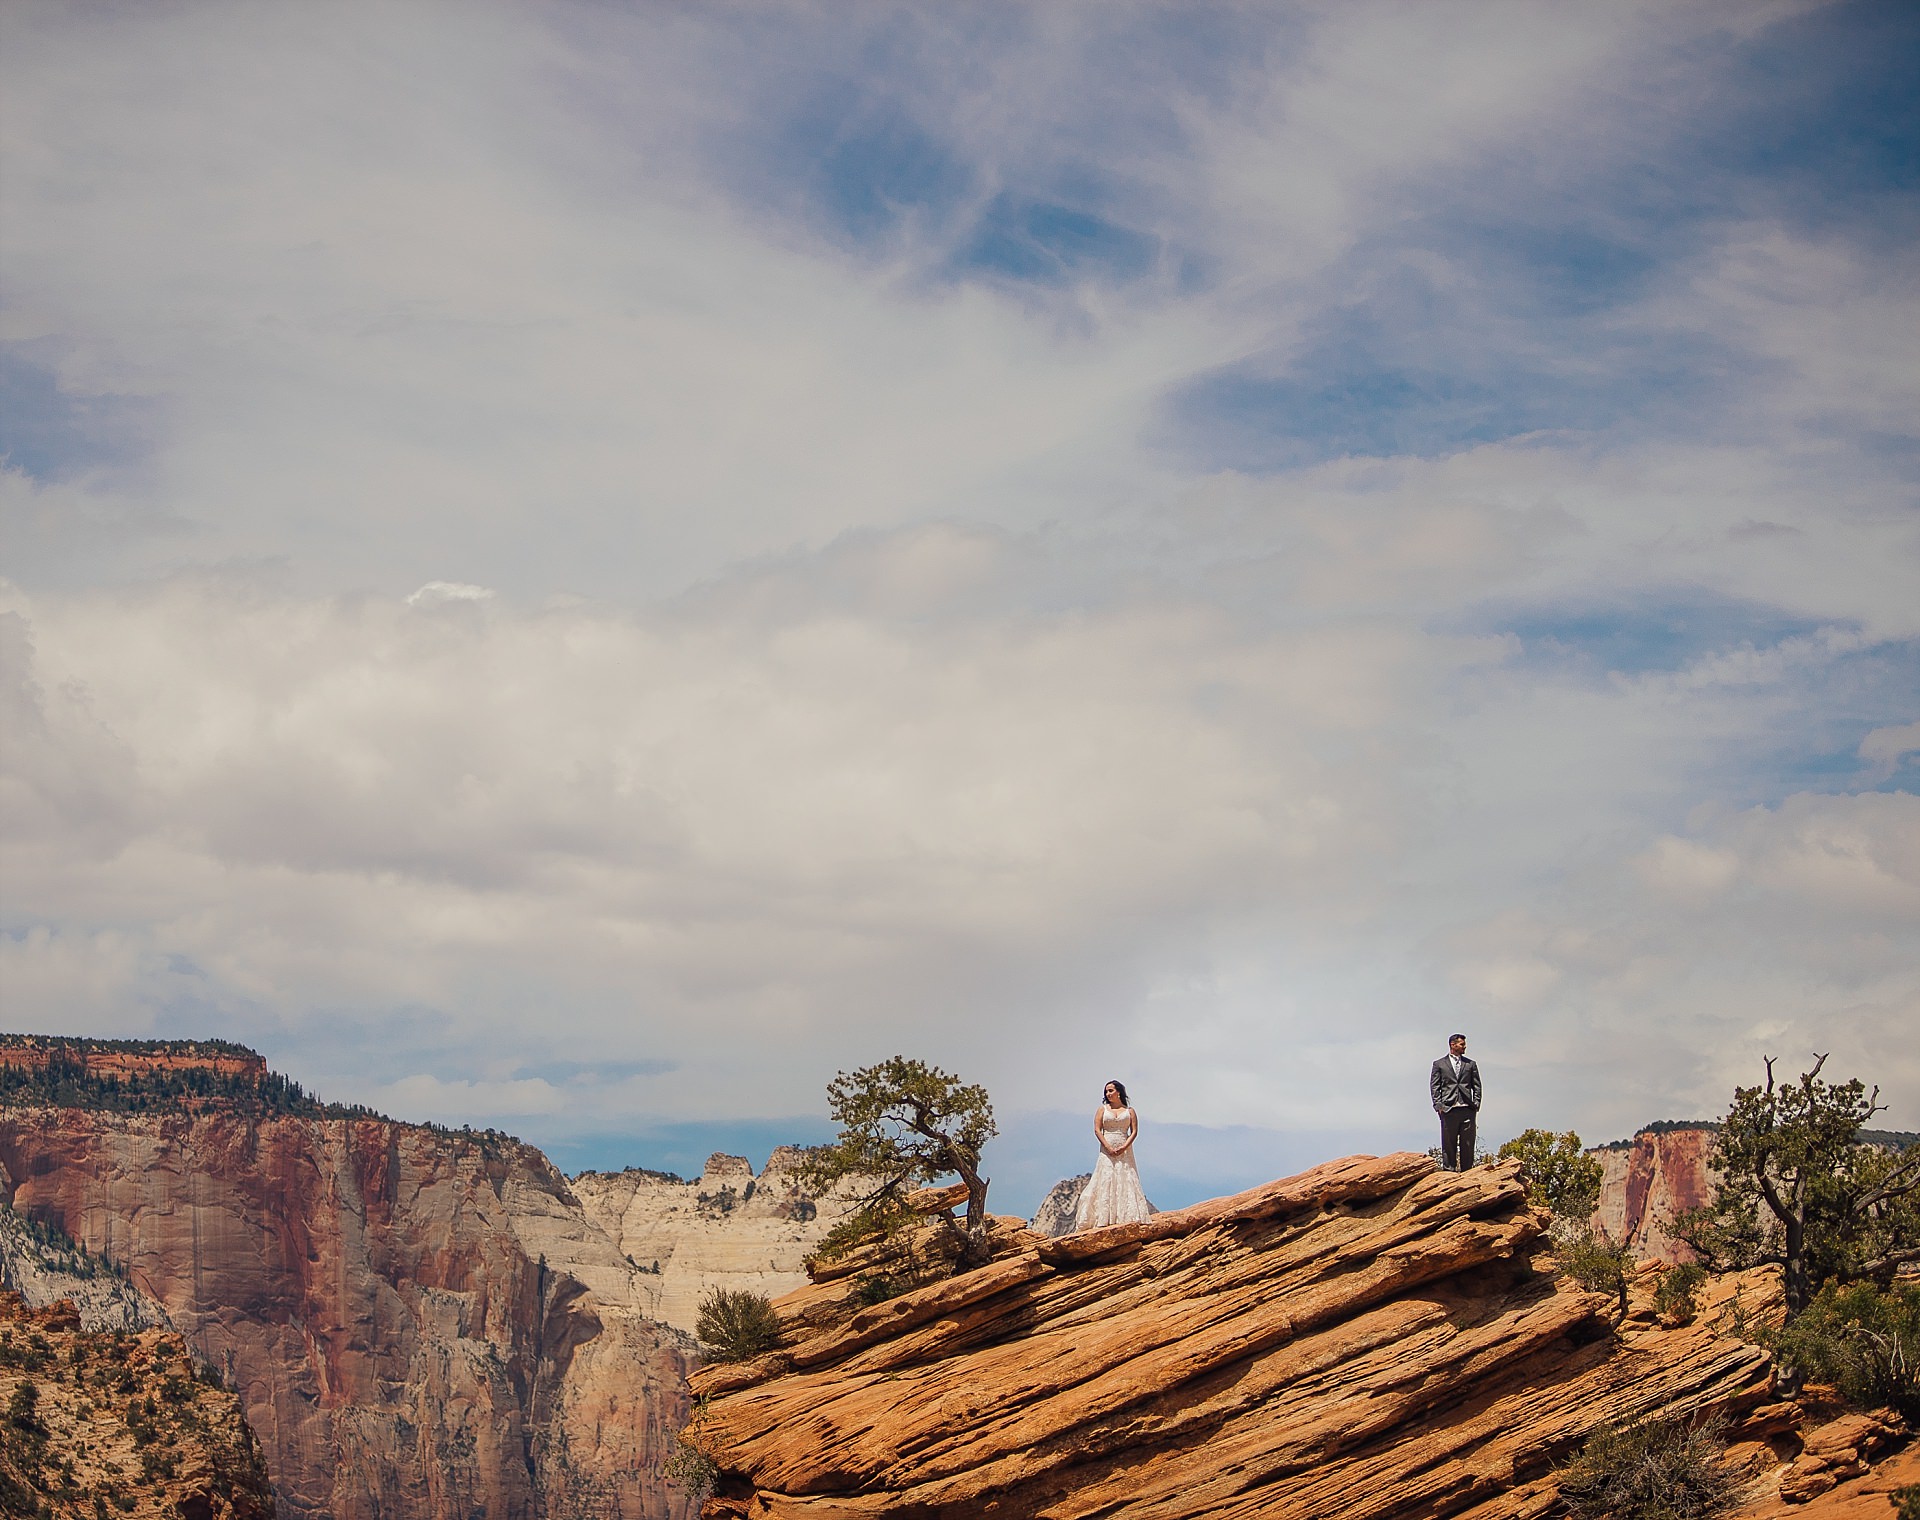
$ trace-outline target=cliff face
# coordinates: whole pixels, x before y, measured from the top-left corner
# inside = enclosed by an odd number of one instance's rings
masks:
[[[633,1288],[646,1315],[691,1333],[700,1299],[716,1285],[778,1296],[807,1282],[803,1261],[847,1209],[844,1197],[818,1197],[801,1184],[795,1172],[805,1154],[798,1147],[777,1147],[757,1178],[745,1158],[718,1153],[708,1159],[701,1177],[689,1183],[655,1172],[582,1173],[571,1184],[586,1214],[639,1269]]]
[[[1239,1195],[1133,1224],[1050,1240],[1003,1219],[990,1265],[858,1310],[853,1275],[812,1284],[779,1302],[789,1344],[753,1362],[699,1371],[692,1387],[708,1399],[694,1437],[719,1466],[709,1520],[914,1516],[916,1520],[1225,1517],[1518,1520],[1551,1514],[1557,1502],[1550,1462],[1602,1423],[1657,1411],[1726,1411],[1736,1424],[1766,1397],[1767,1356],[1702,1325],[1672,1331],[1620,1317],[1613,1299],[1585,1292],[1549,1269],[1541,1215],[1528,1207],[1511,1166],[1440,1174],[1423,1155],[1349,1159]]]
[[[9,1411],[0,1433],[0,1514],[25,1516],[43,1513],[133,1516],[133,1520],[272,1520],[273,1502],[261,1454],[233,1393],[201,1380],[179,1336],[152,1330],[135,1336],[86,1332],[70,1305],[32,1311],[13,1293],[0,1293],[0,1407]]]
[[[1718,1179],[1709,1162],[1714,1133],[1703,1128],[1638,1133],[1628,1148],[1590,1151],[1603,1167],[1602,1191],[1592,1223],[1616,1243],[1625,1243],[1639,1258],[1672,1263],[1693,1259],[1691,1252],[1667,1231],[1676,1214],[1711,1203]]]
[[[682,1337],[641,1317],[632,1267],[581,1211],[565,1181],[538,1151],[499,1138],[452,1135],[380,1120],[195,1113],[137,1114],[39,1107],[0,1109],[0,1153],[15,1209],[113,1262],[234,1388],[263,1444],[283,1516],[293,1520],[423,1520],[670,1516],[686,1508],[656,1474],[684,1417],[689,1351]]]
[[[47,1235],[44,1228],[22,1218],[10,1207],[0,1202],[0,1287],[17,1292],[31,1309],[46,1309],[63,1301],[72,1307],[82,1329],[90,1332],[131,1331],[168,1327],[164,1309],[139,1293],[107,1263],[67,1241]],[[0,1169],[0,1198],[11,1194],[11,1180]]]

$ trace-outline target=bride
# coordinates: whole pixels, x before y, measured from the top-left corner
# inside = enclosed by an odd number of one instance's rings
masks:
[[[1095,1115],[1094,1128],[1101,1150],[1096,1166],[1078,1201],[1074,1227],[1076,1231],[1147,1220],[1154,1211],[1142,1190],[1131,1146],[1138,1131],[1138,1117],[1129,1105],[1124,1085],[1117,1080],[1106,1083],[1103,1104]]]

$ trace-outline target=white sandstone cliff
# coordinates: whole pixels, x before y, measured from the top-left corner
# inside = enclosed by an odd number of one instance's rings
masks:
[[[664,1173],[635,1169],[618,1172],[585,1172],[572,1179],[571,1187],[586,1213],[638,1269],[631,1282],[644,1314],[682,1330],[692,1331],[700,1299],[712,1288],[750,1289],[775,1298],[807,1282],[803,1262],[831,1226],[848,1211],[848,1199],[836,1194],[822,1200],[801,1186],[795,1173],[804,1153],[796,1146],[777,1147],[757,1178],[746,1158],[717,1153],[709,1158],[699,1179],[689,1182]]]

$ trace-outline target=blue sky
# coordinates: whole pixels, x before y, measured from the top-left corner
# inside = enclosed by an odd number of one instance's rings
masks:
[[[1428,1144],[1418,1073],[1455,1026],[1488,1064],[1490,1139],[1539,1123],[1612,1139],[1653,1118],[1713,1113],[1768,1053],[1877,1075],[1902,1127],[1920,1126],[1920,566],[1915,13],[1911,5],[1785,4],[906,7],[348,7],[325,17],[199,5],[10,11],[0,212],[0,646],[9,748],[0,763],[0,980],[9,1028],[242,1038],[324,1095],[526,1134],[567,1164],[698,1167],[697,1151],[819,1137],[832,1073],[903,1050],[985,1082],[1002,1108],[1001,1203],[1022,1208],[1085,1163],[1082,1112],[1114,1074],[1140,1099],[1149,1190],[1174,1203],[1347,1150]],[[1595,1051],[1645,1052],[1632,1088],[1592,1081]]]

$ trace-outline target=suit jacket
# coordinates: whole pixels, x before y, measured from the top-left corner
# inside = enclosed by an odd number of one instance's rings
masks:
[[[1461,1073],[1455,1078],[1450,1053],[1434,1061],[1430,1072],[1430,1093],[1435,1112],[1443,1114],[1453,1108],[1466,1107],[1476,1110],[1481,1106],[1482,1094],[1481,1078],[1476,1064],[1471,1058],[1461,1057]]]

